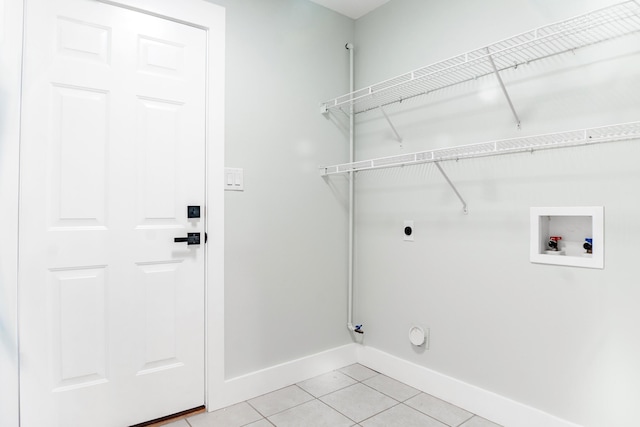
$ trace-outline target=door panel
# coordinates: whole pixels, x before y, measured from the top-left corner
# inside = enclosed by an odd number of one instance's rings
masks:
[[[78,20],[62,16],[57,17],[57,55],[64,55],[81,60],[92,61],[103,64],[109,65],[111,45],[111,28],[98,25],[94,23]]]
[[[177,316],[176,298],[179,287],[177,270],[181,267],[180,263],[153,263],[153,264],[138,265],[139,279],[137,283],[143,288],[145,305],[144,339],[145,349],[137,375],[149,373],[162,369],[169,369],[182,364],[176,348],[177,340]]]
[[[52,291],[51,303],[52,307],[53,351],[54,391],[60,392],[67,389],[107,382],[107,353],[105,283],[105,267],[57,270],[49,271],[50,287]]]
[[[173,242],[192,231],[204,234],[204,218],[187,220],[187,205],[204,205],[205,155],[205,76],[206,34],[199,29],[90,0],[33,0],[27,1],[21,154],[20,232],[21,412],[23,427],[59,426],[126,426],[203,405],[204,397],[204,246]]]
[[[175,142],[179,135],[182,105],[174,102],[144,98],[139,98],[138,103],[138,137],[141,144],[138,150],[138,161],[139,179],[138,196],[142,199],[141,225],[160,224],[175,226],[179,223],[179,216],[184,217],[185,207],[177,213],[176,208],[177,174],[180,166],[175,162],[178,158]]]
[[[54,214],[52,226],[69,229],[80,227],[105,227],[106,211],[106,186],[108,129],[108,93],[91,89],[72,87],[66,87],[52,84],[53,118],[52,151],[59,154],[50,160],[51,174],[51,204],[49,210]]]

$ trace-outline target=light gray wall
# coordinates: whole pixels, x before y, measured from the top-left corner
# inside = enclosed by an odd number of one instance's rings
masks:
[[[226,90],[226,166],[244,168],[245,191],[225,193],[225,374],[231,378],[351,342],[346,327],[346,182],[327,183],[318,175],[318,165],[347,160],[348,152],[344,130],[319,113],[320,102],[348,90],[348,54],[343,45],[353,39],[354,21],[305,0],[214,0],[226,8],[227,23]]]
[[[640,318],[637,271],[640,204],[638,197],[640,140],[595,146],[450,162],[442,165],[469,205],[469,215],[463,215],[460,203],[433,164],[359,173],[357,177],[356,302],[355,321],[365,324],[365,344],[587,427],[637,425],[637,403],[640,399],[640,334],[636,333]],[[522,130],[517,130],[506,102],[493,78],[484,78],[387,110],[405,141],[401,149],[379,111],[357,116],[357,159],[362,159],[518,136],[619,123],[639,119],[640,67],[640,39],[635,35],[504,72],[503,77],[522,120]],[[356,87],[359,88],[537,27],[614,3],[610,1],[499,0],[395,0],[356,21]],[[533,264],[529,262],[529,208],[536,206],[605,206],[605,269],[600,270]],[[415,351],[406,334],[413,323],[431,328],[431,345],[428,351]],[[403,220],[415,220],[415,243],[402,242]]]

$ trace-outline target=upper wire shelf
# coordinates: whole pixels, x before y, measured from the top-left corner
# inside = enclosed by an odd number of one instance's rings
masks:
[[[578,146],[617,141],[640,139],[640,121],[627,123],[547,134],[485,142],[458,146],[367,160],[324,167],[319,168],[322,176],[369,170],[443,161],[477,157],[483,157],[522,152],[532,152],[538,150]]]
[[[498,72],[500,71],[590,45],[632,33],[640,30],[640,4],[635,0],[630,0],[562,21],[541,27],[395,77],[322,103],[321,111],[325,113],[335,109],[348,113],[353,105],[353,113],[357,114],[419,96],[441,89],[472,80],[496,72],[491,63],[492,59]]]

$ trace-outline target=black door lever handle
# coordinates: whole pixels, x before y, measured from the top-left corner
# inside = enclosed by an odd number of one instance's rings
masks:
[[[174,238],[174,242],[186,242],[188,246],[189,245],[199,245],[200,243],[200,233],[188,233],[187,237],[178,237]]]

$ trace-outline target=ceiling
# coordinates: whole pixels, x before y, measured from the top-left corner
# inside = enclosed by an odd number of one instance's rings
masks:
[[[353,19],[357,19],[391,0],[309,0]]]

